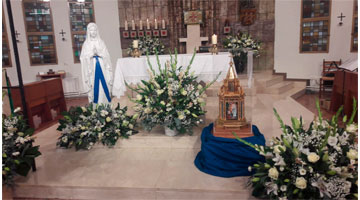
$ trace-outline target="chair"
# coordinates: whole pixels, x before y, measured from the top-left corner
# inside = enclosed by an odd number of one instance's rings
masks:
[[[338,66],[341,65],[341,59],[338,61],[325,61],[325,58],[323,61],[323,67],[322,76],[320,79],[319,100],[325,98],[325,95],[326,91],[332,90],[335,73],[338,69]],[[330,96],[329,97],[330,99]]]

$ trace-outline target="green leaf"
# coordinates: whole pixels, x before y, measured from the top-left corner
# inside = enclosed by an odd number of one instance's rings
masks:
[[[293,194],[297,194],[299,191],[300,190],[296,188],[293,192]]]
[[[351,116],[347,124],[347,125],[351,125],[349,124],[353,123],[354,118],[357,112],[357,102],[354,96],[353,99],[353,108]]]
[[[316,99],[316,107],[318,111],[319,119],[320,124],[322,124],[322,113],[320,107],[319,99]]]

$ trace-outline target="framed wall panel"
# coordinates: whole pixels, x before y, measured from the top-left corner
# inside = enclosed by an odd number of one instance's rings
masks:
[[[302,0],[301,16],[300,31],[301,29],[300,38],[300,53],[327,53],[329,49],[329,39],[330,27],[331,5],[331,0]]]
[[[46,1],[34,0],[23,0],[23,9],[27,40],[28,42],[28,48],[31,66],[38,65],[42,65],[57,64],[57,58],[55,40],[53,27],[53,23],[50,5],[50,2]]]
[[[86,36],[86,30],[87,24],[91,22],[95,22],[94,7],[92,0],[87,0],[83,2],[79,2],[76,0],[68,0],[69,4],[70,23],[71,33],[73,48],[73,55],[75,64],[80,62],[79,56],[80,57],[81,50],[84,40],[85,42]]]

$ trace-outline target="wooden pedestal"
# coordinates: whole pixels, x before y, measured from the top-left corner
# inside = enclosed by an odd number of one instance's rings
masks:
[[[239,127],[235,128],[228,128],[220,125],[216,122],[214,127],[212,131],[212,133],[215,137],[232,138],[237,138],[231,133],[235,132],[237,136],[241,138],[254,136],[252,132],[251,125],[249,124],[247,124],[244,126]]]

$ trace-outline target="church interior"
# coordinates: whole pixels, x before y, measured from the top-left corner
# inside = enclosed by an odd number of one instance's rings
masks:
[[[358,0],[90,0],[2,0],[2,123],[3,199],[29,200],[46,199],[255,199],[320,199],[357,198],[357,164],[358,28]]]

